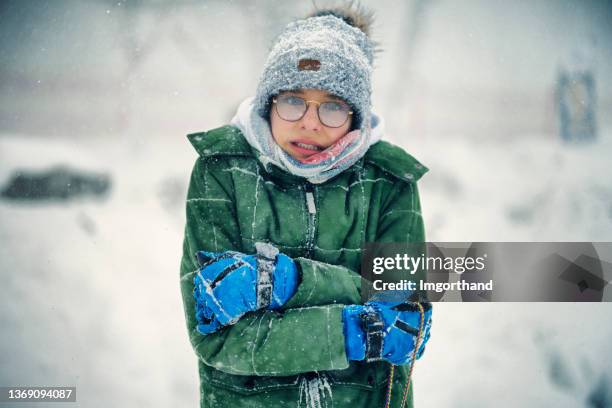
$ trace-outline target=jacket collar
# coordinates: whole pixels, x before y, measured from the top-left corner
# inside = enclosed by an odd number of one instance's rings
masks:
[[[407,182],[417,182],[429,169],[400,147],[385,141],[379,141],[371,146],[363,158],[343,173],[361,170],[365,162],[369,163],[398,178]],[[208,131],[189,134],[187,137],[199,155],[203,157],[222,156],[242,156],[257,159],[258,152],[251,147],[244,137],[239,129],[230,125]],[[270,175],[291,184],[306,184],[306,179],[291,174],[275,166],[270,166]],[[256,161],[261,165],[260,160]]]
[[[187,137],[192,145],[199,155],[203,157],[210,156],[250,156],[255,157],[252,149],[245,139],[240,130],[233,126],[228,125],[208,131],[189,134]]]
[[[408,153],[404,149],[385,141],[380,141],[372,145],[364,157],[365,161],[389,173],[398,178],[407,182],[417,182],[429,169]]]

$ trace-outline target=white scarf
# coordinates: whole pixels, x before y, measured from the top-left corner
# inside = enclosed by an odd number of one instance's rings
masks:
[[[352,140],[341,150],[327,155],[327,159],[311,164],[303,163],[293,158],[276,143],[271,133],[269,122],[257,114],[253,106],[254,98],[250,97],[243,101],[231,121],[231,125],[237,127],[243,134],[250,145],[260,153],[259,159],[267,170],[270,163],[292,174],[305,178],[310,182],[316,184],[322,183],[337,175],[351,166],[361,158],[366,153],[370,146],[382,138],[384,131],[384,120],[372,111],[371,120],[371,128],[369,132],[357,130],[348,133],[346,138]]]

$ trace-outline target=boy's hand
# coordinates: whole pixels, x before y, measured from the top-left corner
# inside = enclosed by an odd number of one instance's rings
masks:
[[[418,305],[411,303],[368,302],[363,305],[350,305],[345,307],[343,311],[343,317],[346,353],[349,360],[362,360],[373,361],[382,359],[396,365],[402,365],[411,363],[419,332],[421,316]],[[430,303],[422,303],[424,310],[424,319],[419,348],[415,358],[420,358],[430,337],[430,333],[432,309]]]
[[[202,297],[199,292],[200,289],[196,286],[194,292],[194,296],[196,299],[196,310],[197,330],[202,334],[209,334],[214,332],[218,330],[222,325],[215,317],[210,309],[206,305],[206,304],[197,300],[197,299]]]
[[[298,281],[298,272],[294,261],[268,244],[261,245],[257,244],[257,255],[246,255],[239,252],[231,251],[216,253],[201,251],[196,254],[201,267],[194,279],[194,297],[196,301],[196,316],[198,320],[198,330],[204,335],[216,330],[221,326],[233,324],[246,313],[264,308],[271,309],[278,309],[288,301],[295,292]]]

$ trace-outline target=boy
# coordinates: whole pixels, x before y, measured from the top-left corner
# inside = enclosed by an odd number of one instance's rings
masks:
[[[255,96],[242,103],[230,126],[188,136],[200,156],[193,169],[187,200],[187,220],[181,269],[181,287],[190,338],[199,360],[202,407],[260,407],[291,406],[334,407],[412,406],[412,392],[406,386],[411,365],[423,353],[431,322],[431,308],[381,302],[362,303],[360,269],[362,247],[365,242],[424,242],[424,230],[416,181],[428,170],[402,149],[382,141],[383,121],[370,110],[373,45],[367,35],[368,15],[351,9],[322,11],[288,25],[273,46]]]

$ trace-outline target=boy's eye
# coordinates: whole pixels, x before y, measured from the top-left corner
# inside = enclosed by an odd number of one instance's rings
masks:
[[[288,95],[283,97],[283,102],[284,102],[290,105],[299,106],[304,104],[304,100],[300,98],[295,96]]]
[[[349,111],[348,107],[344,104],[339,102],[325,102],[322,106],[325,110],[333,112],[340,112]]]
[[[332,111],[339,111],[343,110],[343,105],[337,102],[327,102],[323,105],[325,105],[325,109]]]

